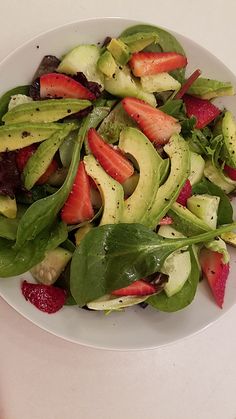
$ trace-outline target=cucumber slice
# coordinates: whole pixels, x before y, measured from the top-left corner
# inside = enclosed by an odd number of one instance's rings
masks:
[[[12,95],[10,101],[8,105],[8,110],[10,110],[19,105],[31,102],[34,100],[30,97],[22,94],[15,94],[17,95]]]
[[[220,201],[220,197],[206,194],[202,194],[200,195],[194,195],[187,200],[187,206],[190,211],[206,223],[210,228],[215,229],[217,224],[217,214]]]
[[[181,290],[188,278],[191,272],[191,259],[189,251],[183,252],[175,252],[168,257],[165,261],[161,271],[169,276],[168,282],[164,285],[164,290],[168,297],[170,297],[177,293]]]
[[[202,157],[202,156],[194,152],[190,152],[190,173],[189,180],[192,186],[198,183],[202,178],[204,174],[205,162],[205,161]]]
[[[110,295],[104,295],[104,296],[91,302],[87,304],[87,307],[93,310],[118,310],[131,306],[138,304],[146,300],[149,296],[136,297],[132,296],[116,297],[114,297]]]
[[[73,75],[79,72],[83,72],[83,73],[89,81],[97,82],[99,84],[104,88],[104,77],[102,73],[98,70],[97,66],[97,62],[100,56],[101,50],[98,46],[94,45],[79,45],[73,49],[67,54],[63,58],[57,70],[59,72]]]

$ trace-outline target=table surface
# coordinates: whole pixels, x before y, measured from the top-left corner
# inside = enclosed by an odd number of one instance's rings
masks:
[[[236,335],[235,330],[236,306],[222,317],[218,322],[196,336],[166,347],[155,350],[135,352],[116,352],[91,349],[67,342],[43,331],[26,320],[0,299],[0,419],[70,419],[74,417],[89,419],[201,419],[236,419],[235,387],[236,383]],[[130,0],[120,0],[116,3],[106,0],[99,2],[95,0],[78,1],[72,0],[13,0],[6,2],[0,1],[0,60],[16,47],[39,33],[59,25],[84,18],[104,16],[119,16],[138,19],[170,28],[191,38],[208,49],[226,64],[236,74],[236,58],[234,44],[236,36],[235,16],[236,12],[236,0],[200,0],[193,2],[186,0],[159,2],[155,0],[145,0],[145,6],[134,7],[134,2]]]

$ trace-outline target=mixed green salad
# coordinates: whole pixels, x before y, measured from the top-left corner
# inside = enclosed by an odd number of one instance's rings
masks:
[[[206,280],[219,307],[223,304],[230,263],[226,243],[236,245],[231,197],[236,187],[236,126],[232,113],[226,109],[220,109],[211,102],[216,97],[235,94],[231,82],[210,79],[210,73],[201,77],[201,70],[197,69],[187,78],[185,74],[188,60],[182,47],[173,35],[155,26],[137,25],[128,28],[116,38],[107,37],[101,45],[79,45],[63,55],[62,59],[50,55],[44,56],[30,85],[15,87],[0,98],[0,278],[13,277],[30,271],[37,283],[23,281],[21,289],[24,297],[41,310],[52,313],[69,304],[93,310],[112,311],[139,304],[143,308],[149,305],[158,310],[170,312],[181,310],[193,301],[200,279]]]

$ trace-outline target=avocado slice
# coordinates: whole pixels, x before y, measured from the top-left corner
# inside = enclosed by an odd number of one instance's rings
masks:
[[[230,166],[234,168],[236,168],[236,124],[233,115],[230,111],[227,111],[224,116],[222,120],[222,132],[224,140],[224,147],[223,156],[226,163]]]
[[[39,263],[30,270],[30,272],[35,279],[39,282],[46,285],[51,285],[55,283],[59,277],[66,267],[72,256],[71,252],[61,247],[57,247],[57,248],[46,252],[45,257],[42,262]]]
[[[92,81],[98,83],[103,89],[104,83],[104,76],[97,67],[97,62],[99,58],[101,53],[101,49],[96,45],[79,45],[67,53],[63,58],[60,64],[57,69],[58,72],[74,75],[81,71],[85,75],[88,81]]]
[[[97,64],[98,69],[106,76],[110,78],[111,77],[112,77],[116,70],[117,65],[111,53],[112,52],[110,52],[106,50],[99,58]]]
[[[132,53],[134,52],[138,52],[142,50],[148,46],[152,44],[157,44],[159,39],[157,33],[153,32],[138,32],[131,35],[120,37],[119,39],[129,47],[129,51]]]
[[[220,201],[220,197],[207,194],[203,194],[199,195],[198,194],[191,196],[187,201],[187,208],[194,214],[206,223],[210,228],[215,229],[216,229],[217,223],[217,214]]]
[[[229,232],[227,233],[223,233],[221,236],[222,239],[228,244],[234,247],[236,247],[236,233],[234,232]]]
[[[23,173],[24,184],[26,189],[29,190],[33,187],[38,180],[46,171],[52,161],[55,154],[58,149],[64,140],[73,128],[73,124],[65,126],[62,130],[54,133],[51,137],[40,144],[36,151],[28,160],[25,166]]]
[[[230,96],[234,95],[234,87],[233,87],[231,82],[224,82],[207,78],[199,77],[198,79],[193,82],[191,86],[188,90],[188,94],[196,96],[200,98],[209,100],[217,97],[224,96]]]
[[[130,296],[116,297],[108,294],[101,297],[99,298],[88,303],[87,302],[87,307],[92,310],[107,311],[117,311],[121,310],[126,307],[128,307],[139,304],[145,301],[149,296],[150,295],[142,296]]]
[[[15,107],[9,111],[3,116],[2,120],[7,124],[27,122],[38,123],[45,123],[57,121],[67,116],[78,112],[90,106],[91,102],[87,100],[77,99],[50,99],[48,100],[38,101],[34,101],[22,104]]]
[[[150,227],[155,228],[171,206],[177,197],[180,190],[188,177],[190,168],[190,155],[189,148],[187,144],[183,138],[177,134],[173,134],[169,142],[164,148],[165,152],[169,155],[170,159],[171,165],[170,173],[166,181],[158,190],[155,196],[154,201],[152,205],[149,213]]]
[[[116,181],[106,173],[100,165],[92,155],[84,156],[84,161],[87,173],[96,183],[101,195],[103,204],[103,214],[99,225],[111,224],[120,223],[123,211],[124,197],[124,193],[122,185]]]
[[[124,128],[129,127],[136,127],[137,125],[124,109],[120,102],[119,102],[104,119],[98,129],[98,133],[109,143],[114,143],[118,141],[121,132]]]
[[[17,207],[15,198],[13,198],[13,199],[8,196],[0,195],[0,214],[4,215],[6,217],[11,219],[15,219],[17,214]]]
[[[93,227],[94,226],[90,223],[88,223],[83,226],[82,226],[77,230],[75,234],[75,238],[76,246],[80,246],[79,245],[86,235]]]
[[[139,178],[138,183],[134,191],[129,198],[126,199],[124,205],[124,211],[122,217],[122,222],[127,223],[133,223],[137,222],[149,226],[149,212],[155,195],[159,186],[160,178],[160,171],[163,161],[148,138],[136,128],[125,128],[121,133],[119,143],[119,148],[134,158],[139,166]]]
[[[122,40],[113,38],[107,46],[107,50],[111,53],[114,58],[116,62],[122,66],[126,64],[129,60],[131,55],[130,51],[128,47]]]
[[[146,76],[141,77],[140,79],[142,88],[146,92],[152,93],[157,92],[161,92],[173,90],[179,90],[181,86],[181,84],[169,74],[165,72],[161,73],[159,73],[154,75]]]
[[[211,182],[219,187],[227,194],[228,194],[233,191],[236,187],[236,182],[225,175],[212,164],[211,160],[207,160],[205,164],[204,173],[205,177],[211,181]]]
[[[198,235],[207,231],[211,230],[211,229],[208,224],[207,224],[195,215],[185,207],[176,202],[172,205],[172,206],[168,213],[173,220],[174,222],[173,227],[185,235],[188,236]]]
[[[106,91],[113,95],[120,97],[125,97],[129,96],[138,98],[143,100],[151,105],[155,107],[156,105],[156,101],[155,96],[151,93],[144,92],[143,88],[141,86],[140,81],[132,77],[130,69],[126,66],[124,66],[123,69],[117,68],[112,78],[105,77],[105,81],[104,85]]]
[[[23,148],[34,143],[41,142],[48,138],[55,132],[62,129],[66,124],[52,123],[43,124],[25,123],[19,123],[17,124],[12,124],[0,126],[0,152],[12,151],[14,150]]]

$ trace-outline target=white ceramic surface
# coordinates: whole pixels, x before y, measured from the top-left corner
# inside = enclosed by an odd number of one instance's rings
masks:
[[[24,300],[20,291],[20,282],[26,275],[13,279],[5,279],[0,281],[0,294],[8,303],[24,316],[42,328],[48,331],[71,341],[92,347],[112,349],[142,349],[155,348],[178,340],[203,329],[221,316],[236,302],[235,261],[235,252],[232,251],[231,271],[227,286],[224,309],[220,310],[213,301],[206,284],[202,283],[199,287],[197,295],[192,305],[180,312],[171,314],[160,313],[150,308],[144,310],[138,307],[107,316],[102,313],[89,312],[73,307],[66,307],[54,315],[46,315]],[[41,35],[18,49],[5,59],[0,65],[1,93],[17,85],[29,82],[42,57],[46,54],[54,54],[59,56],[75,45],[81,43],[100,42],[108,35],[116,36],[125,28],[138,22],[122,19],[103,18],[95,20],[89,20],[67,25]],[[176,35],[184,47],[189,61],[188,73],[199,67],[203,70],[203,75],[222,80],[231,81],[236,85],[236,80],[233,74],[215,57],[195,43],[180,35]],[[222,98],[217,102],[220,107],[224,105],[236,114],[235,98]]]

